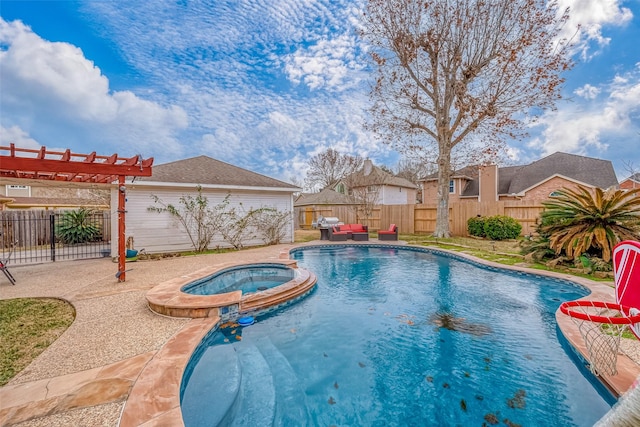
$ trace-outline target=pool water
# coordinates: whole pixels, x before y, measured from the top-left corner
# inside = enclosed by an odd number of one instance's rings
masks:
[[[245,294],[267,289],[277,286],[292,280],[295,276],[295,271],[286,265],[278,264],[263,263],[261,264],[253,264],[228,268],[209,276],[199,279],[184,286],[181,291],[191,294],[200,295],[211,295],[225,293],[233,291],[240,290]]]
[[[291,256],[318,276],[318,288],[301,302],[257,318],[257,323],[244,329],[233,325],[210,334],[194,354],[184,375],[181,391],[181,404],[185,426],[217,425],[254,426],[476,426],[497,424],[515,426],[591,426],[611,408],[612,399],[594,386],[585,370],[577,365],[559,337],[554,314],[560,303],[587,295],[587,290],[570,282],[486,268],[467,261],[420,250],[397,247],[330,246],[296,249]]]

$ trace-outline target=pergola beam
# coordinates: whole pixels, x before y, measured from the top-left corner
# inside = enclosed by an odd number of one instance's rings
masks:
[[[118,183],[118,272],[116,276],[120,282],[125,281],[125,212],[125,191],[124,184],[126,176],[152,176],[152,170],[153,158],[143,159],[138,155],[128,158],[119,158],[117,154],[109,156],[101,156],[93,152],[89,154],[82,154],[72,153],[68,148],[64,152],[48,151],[44,146],[37,149],[18,148],[12,143],[7,147],[0,146],[0,177],[11,178],[46,180],[85,183]]]

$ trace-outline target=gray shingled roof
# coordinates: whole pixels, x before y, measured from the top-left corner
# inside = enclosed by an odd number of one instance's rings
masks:
[[[525,166],[510,166],[508,167],[502,167],[498,169],[498,194],[508,194],[510,184],[513,179],[521,170]],[[477,197],[479,193],[479,183],[477,169],[475,174],[471,177],[463,191],[460,197]],[[457,174],[454,178],[459,176]]]
[[[624,180],[624,181],[629,180],[637,182],[640,182],[640,173],[635,173]]]
[[[137,181],[142,181],[172,183],[187,183],[205,185],[218,185],[248,187],[289,188],[293,190],[299,188],[292,184],[281,181],[202,155],[195,157],[158,165],[152,167],[152,177],[140,177]]]
[[[337,192],[330,188],[326,188],[317,193],[307,193],[303,194],[294,202],[294,206],[326,205],[330,205],[353,204],[354,202],[346,195]]]
[[[522,167],[513,177],[508,188],[507,192],[501,194],[517,194],[543,181],[556,174],[561,175],[592,186],[604,189],[614,186],[618,184],[617,178],[611,161],[598,159],[560,152],[557,152],[530,164]]]
[[[528,165],[504,167],[498,168],[498,195],[517,194],[537,185],[555,175],[561,175],[585,184],[604,189],[617,185],[618,183],[611,161],[558,152],[557,152]],[[477,171],[465,188],[461,196],[466,197],[478,196],[479,192]],[[456,171],[453,175],[460,175]]]
[[[372,185],[387,185],[399,187],[417,189],[417,185],[403,178],[392,175],[378,167],[373,165],[372,170],[368,175],[364,175],[364,168],[363,168],[346,178],[345,182],[351,182],[356,183],[355,187],[360,187]]]
[[[473,165],[471,166],[466,166],[460,169],[452,171],[451,179],[461,178],[465,178],[469,180],[477,178],[478,174],[478,165]],[[421,179],[420,181],[437,181],[438,177],[438,173],[436,172]]]

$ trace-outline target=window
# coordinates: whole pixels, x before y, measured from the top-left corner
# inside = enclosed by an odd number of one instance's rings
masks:
[[[5,185],[5,195],[8,196],[24,196],[31,197],[31,187],[27,185]]]
[[[455,193],[455,189],[454,180],[450,180],[449,185],[449,193]]]
[[[343,183],[339,183],[336,188],[336,191],[341,194],[345,194],[345,185]]]
[[[560,196],[560,193],[558,191],[554,191],[549,194],[549,197],[556,197]]]

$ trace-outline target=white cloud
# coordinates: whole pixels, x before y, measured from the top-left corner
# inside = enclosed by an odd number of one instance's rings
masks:
[[[561,36],[571,40],[575,49],[580,55],[583,60],[587,60],[597,54],[599,50],[609,44],[610,38],[603,36],[603,26],[625,26],[633,17],[631,10],[622,6],[623,0],[558,0],[559,11],[563,11],[568,7],[570,11],[570,18],[561,35]],[[593,44],[597,45],[594,53]]]
[[[27,132],[17,126],[12,126],[6,129],[4,126],[0,126],[0,145],[7,146],[11,143],[14,143],[17,147],[31,149],[38,149],[42,146],[38,142],[29,136]]]
[[[635,68],[637,69],[623,75],[616,76],[607,86],[603,86],[602,91],[606,96],[606,100],[599,102],[592,102],[590,97],[585,103],[563,104],[558,111],[546,113],[538,123],[544,127],[544,131],[540,137],[530,142],[529,147],[542,148],[544,155],[559,151],[583,154],[592,149],[602,153],[606,152],[608,145],[607,140],[611,138],[635,140],[639,129],[633,127],[640,112],[640,67]]]
[[[290,80],[297,84],[303,82],[312,90],[322,88],[341,91],[358,85],[362,78],[360,74],[364,67],[356,57],[356,45],[354,36],[343,35],[332,39],[322,39],[307,48],[300,49],[293,54],[285,58],[285,70]]]
[[[45,41],[19,21],[8,22],[0,18],[0,45],[4,46],[0,53],[0,72],[2,79],[3,126],[19,125],[46,145],[61,145],[60,140],[77,141],[78,145],[86,145],[87,141],[109,143],[120,149],[139,151],[150,151],[155,145],[165,149],[178,150],[179,146],[174,136],[175,132],[187,126],[187,114],[179,107],[171,106],[167,108],[153,102],[144,100],[129,91],[113,92],[109,91],[109,81],[91,61],[85,58],[80,49],[67,43]],[[74,147],[74,151],[81,152],[83,147]],[[65,126],[56,126],[57,122],[64,122]],[[40,134],[34,134],[36,128],[40,128]]]
[[[585,84],[585,85],[575,90],[574,93],[579,96],[586,99],[595,99],[598,95],[600,93],[600,89],[596,87],[589,84]]]

